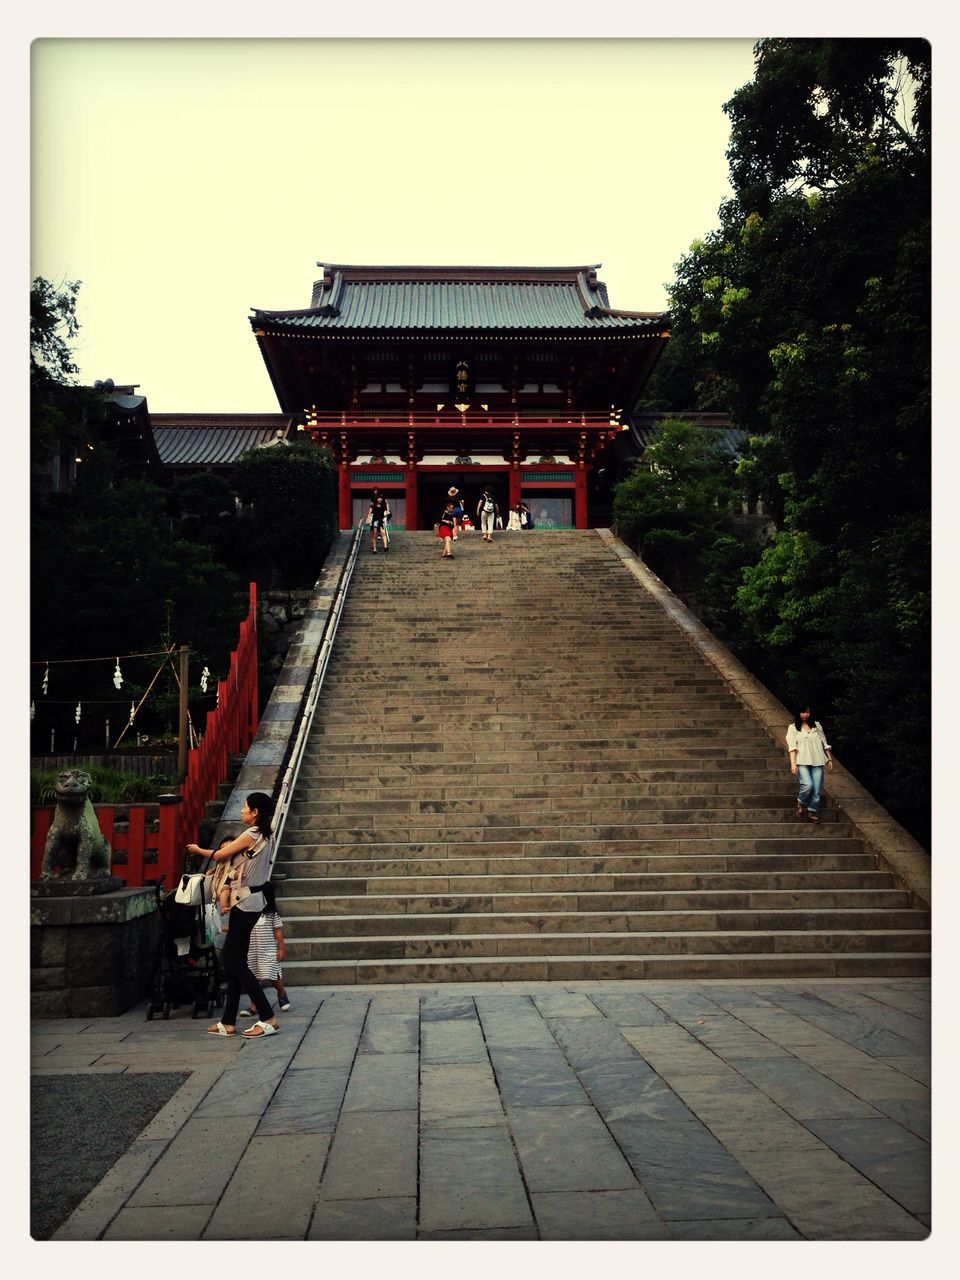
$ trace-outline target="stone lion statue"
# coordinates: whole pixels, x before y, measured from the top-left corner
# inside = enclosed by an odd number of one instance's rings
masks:
[[[41,880],[57,878],[75,880],[97,879],[110,874],[111,849],[99,827],[95,811],[89,796],[91,776],[83,769],[66,769],[59,774],[55,786],[57,801],[54,817],[46,840],[41,873]]]

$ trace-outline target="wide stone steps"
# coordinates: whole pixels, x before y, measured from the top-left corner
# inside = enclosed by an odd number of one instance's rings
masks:
[[[346,880],[371,877],[485,875],[634,874],[650,871],[666,872],[783,871],[875,871],[875,858],[865,852],[827,853],[819,851],[808,854],[747,855],[671,854],[609,856],[602,858],[578,857],[457,857],[445,858],[421,857],[347,860],[327,859],[277,861],[275,872],[284,876],[284,892],[288,895],[305,893],[304,884],[317,894],[324,890],[311,884],[316,878]]]
[[[643,824],[641,835],[654,834],[647,829],[652,826],[689,826],[693,823],[710,825],[743,824],[780,827],[797,824],[794,810],[726,805],[707,808],[658,808],[591,805],[579,809],[550,807],[540,812],[534,805],[518,805],[511,809],[490,806],[488,810],[465,804],[449,811],[429,809],[413,812],[405,811],[395,802],[394,810],[379,815],[375,833],[386,839],[385,831],[416,830],[418,839],[445,839],[450,829],[465,831],[469,828],[492,830],[516,828],[528,835],[543,832],[543,838],[562,838],[552,835],[570,827],[582,831],[595,828],[606,829],[613,825]],[[365,826],[372,812],[316,813],[309,809],[290,816],[288,833],[307,832],[321,840],[336,832],[350,833]],[[824,810],[820,817],[820,826],[838,826],[842,816],[835,810]]]
[[[400,815],[422,820],[424,815],[503,814],[552,813],[554,817],[580,815],[602,805],[604,814],[639,811],[657,820],[671,821],[674,813],[696,813],[697,818],[716,821],[721,811],[729,822],[730,811],[736,810],[744,815],[743,820],[787,820],[792,816],[783,812],[791,802],[792,796],[770,796],[727,794],[722,795],[648,796],[616,795],[561,797],[556,795],[506,796],[478,796],[437,799],[381,796],[374,799],[345,799],[337,801],[303,800],[298,803],[297,814],[298,820],[338,816],[346,819],[379,814],[389,815],[391,820]],[[829,819],[824,813],[824,821],[837,819],[837,811],[831,809]]]
[[[861,930],[922,931],[929,928],[929,914],[913,909],[890,906],[835,908],[810,905],[803,907],[773,908],[676,909],[669,911],[529,911],[408,913],[400,915],[349,913],[284,917],[284,928],[291,945],[342,937],[420,936],[499,934],[534,936],[541,934],[588,935],[599,933],[631,933],[639,939],[650,933],[693,932],[705,933],[770,931],[774,933],[839,932],[855,934]]]
[[[289,829],[284,832],[284,843],[291,851],[301,846],[336,848],[340,846],[453,844],[465,846],[490,843],[553,846],[555,851],[587,844],[603,844],[609,852],[624,852],[623,845],[633,843],[641,853],[647,846],[662,847],[662,843],[691,839],[716,839],[734,847],[742,842],[749,851],[761,851],[750,847],[760,841],[784,838],[793,841],[811,840],[831,829],[849,835],[847,824],[822,825],[818,832],[809,827],[810,833],[781,822],[703,823],[624,823],[521,826],[504,824],[496,826],[469,825],[392,827],[383,822],[376,827],[356,827],[338,830],[316,826]]]
[[[582,782],[635,782],[639,785],[652,782],[696,782],[714,779],[739,782],[747,780],[783,781],[785,771],[782,764],[769,759],[757,761],[739,757],[679,758],[669,753],[644,761],[639,768],[625,768],[622,761],[615,765],[589,757],[549,763],[527,759],[533,767],[522,772],[512,767],[513,763],[495,755],[480,761],[453,761],[423,757],[408,761],[386,758],[371,761],[366,769],[345,771],[341,756],[330,752],[330,759],[319,761],[307,756],[301,766],[300,783],[340,778],[365,786],[376,780],[429,775],[428,782],[438,779],[487,778],[502,783],[504,774],[510,774],[518,788],[554,785],[576,785]],[[638,762],[634,751],[631,763]]]
[[[619,956],[615,955],[472,958],[436,961],[395,959],[299,961],[284,965],[285,984],[321,985],[474,982],[641,980],[662,981],[695,978],[754,978],[921,976],[929,974],[929,956],[918,953],[884,951],[875,953],[846,952],[833,955],[802,953],[781,953],[744,956],[735,954]]]
[[[414,764],[397,760],[379,763],[363,772],[344,773],[335,761],[331,764],[302,764],[296,795],[301,798],[318,787],[326,794],[334,790],[344,795],[357,790],[396,795],[401,787],[411,788],[413,777],[420,787],[474,788],[479,793],[494,787],[509,787],[509,794],[526,795],[533,791],[553,792],[560,788],[572,795],[602,794],[605,787],[634,786],[637,795],[710,795],[710,787],[718,788],[717,794],[730,794],[731,788],[743,784],[754,790],[775,786],[783,781],[783,770],[771,762],[747,765],[736,760],[665,762],[661,759],[653,769],[610,769],[595,762],[585,762],[574,770],[546,769],[511,783],[516,774],[501,760],[493,759],[480,765],[422,760]]]
[[[498,870],[480,874],[375,876],[331,878],[291,877],[292,882],[283,886],[286,901],[293,901],[297,894],[360,895],[369,900],[382,897],[439,896],[462,898],[468,895],[565,894],[698,890],[773,889],[885,889],[895,887],[893,876],[874,870],[842,869],[782,871],[756,870],[705,872],[686,871],[587,873],[509,873]]]
[[[565,808],[608,801],[611,808],[706,808],[712,805],[771,809],[788,807],[794,800],[793,794],[734,790],[735,785],[699,780],[687,783],[682,796],[672,782],[637,785],[595,783],[569,787],[558,785],[518,788],[500,783],[443,785],[420,784],[408,778],[350,782],[341,775],[337,782],[339,800],[298,800],[298,810],[311,813],[346,812],[376,812],[381,801],[387,813],[390,805],[419,806],[419,812],[430,812],[426,806],[443,805],[445,811],[469,811],[472,806],[493,802],[510,810],[526,805],[530,810],[557,805],[562,799]],[[398,810],[414,812],[417,808]]]
[[[303,963],[313,960],[429,959],[516,956],[662,955],[777,954],[924,952],[930,944],[926,930],[864,930],[856,931],[735,931],[638,933],[613,931],[588,934],[552,933],[519,933],[357,937],[322,938],[287,942],[287,963]]]
[[[819,828],[797,820],[785,749],[745,713],[729,687],[593,533],[458,541],[454,564],[441,563],[433,535],[396,532],[389,556],[360,555],[344,609],[275,870],[287,940],[286,981],[312,984],[680,977],[913,975],[927,972],[929,918],[867,849],[844,814],[826,803]]]
[[[829,907],[904,908],[910,905],[909,894],[893,888],[745,888],[694,888],[669,890],[540,892],[434,893],[357,894],[326,895],[321,898],[283,895],[282,916],[286,922],[291,917],[364,913],[389,915],[484,912],[640,911],[713,910]]]

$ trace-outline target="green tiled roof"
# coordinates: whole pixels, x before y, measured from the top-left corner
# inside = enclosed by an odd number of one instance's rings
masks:
[[[251,319],[253,327],[284,331],[366,330],[573,330],[584,332],[619,329],[661,331],[669,320],[666,313],[623,312],[610,308],[605,284],[597,279],[594,266],[557,268],[425,267],[366,267],[328,266],[314,286],[311,308],[293,311],[255,311]]]

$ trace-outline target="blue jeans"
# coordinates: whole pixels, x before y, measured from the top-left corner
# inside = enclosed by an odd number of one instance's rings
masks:
[[[816,814],[819,807],[821,791],[824,773],[824,766],[798,765],[799,788],[798,802],[808,808],[809,812]]]

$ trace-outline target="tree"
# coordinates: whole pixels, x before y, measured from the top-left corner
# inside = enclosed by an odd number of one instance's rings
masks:
[[[170,645],[189,644],[195,671],[207,664],[216,675],[225,673],[246,603],[243,579],[213,556],[209,547],[185,541],[166,512],[167,494],[146,478],[117,475],[106,450],[98,449],[71,492],[40,496],[34,500],[31,564],[31,646],[34,658],[50,661],[159,650]],[[36,684],[41,668],[34,668],[36,676],[31,692],[40,713],[36,725],[39,747],[53,725],[61,742],[73,737],[72,702],[123,702],[112,710],[116,730],[125,722],[128,698],[139,700],[160,658],[127,663],[122,694],[113,691],[107,666],[85,663],[54,669],[56,687],[47,703]],[[176,724],[177,695],[171,674],[159,680],[137,726],[155,733]],[[191,707],[195,721],[202,729],[206,706],[194,687]],[[91,743],[91,710],[77,732],[81,742]],[[95,743],[102,744],[102,724],[97,725]]]
[[[734,533],[729,517],[739,489],[734,475],[735,463],[711,431],[676,418],[661,421],[656,439],[629,476],[615,487],[613,509],[618,533],[636,546],[648,564],[680,594],[696,596],[697,606],[707,621],[716,624],[732,596],[738,569],[750,555],[750,550]]]
[[[679,264],[672,294],[674,356],[652,391],[681,408],[725,408],[753,440],[739,471],[744,483],[761,493],[780,528],[755,565],[746,566],[737,599],[741,645],[750,650],[780,697],[811,696],[829,712],[839,754],[923,840],[929,832],[925,767],[929,751],[929,556],[930,372],[929,45],[915,40],[766,40],[757,44],[755,77],[725,104],[732,126],[728,156],[735,195],[720,210],[720,226],[692,247]],[[915,765],[908,789],[898,781],[897,763],[906,753]]]
[[[243,573],[227,567],[207,538],[188,538],[180,522],[171,519],[169,495],[145,478],[124,475],[108,447],[100,446],[89,456],[71,491],[35,496],[32,506],[31,585],[31,646],[34,660],[49,662],[158,650],[171,644],[190,644],[194,661],[225,674],[246,602]],[[75,310],[79,281],[57,287],[39,276],[31,289],[31,412],[34,455],[38,460],[88,439],[101,399],[75,383],[77,370],[70,345],[79,332]],[[50,728],[56,729],[58,741],[103,745],[103,718],[111,718],[114,736],[127,717],[127,699],[139,700],[159,660],[126,662],[122,695],[113,686],[109,667],[85,661],[53,669],[53,688],[44,696],[39,666],[30,691],[36,706],[35,748],[47,749]],[[154,733],[167,728],[179,701],[172,675],[159,679],[137,725]],[[196,721],[202,728],[206,705],[195,693],[190,704]],[[86,704],[86,714],[75,724],[74,703]]]
[[[75,311],[80,281],[65,281],[58,286],[41,276],[32,281],[30,300],[31,455],[33,463],[42,463],[53,457],[60,448],[73,449],[90,439],[89,425],[100,417],[102,411],[99,399],[76,382],[77,368],[70,345],[80,331]]]
[[[296,587],[313,585],[337,530],[335,473],[329,452],[308,444],[253,448],[237,460],[234,475],[237,494],[244,506],[240,522],[240,545],[248,563],[256,567],[256,576],[269,586]]]

